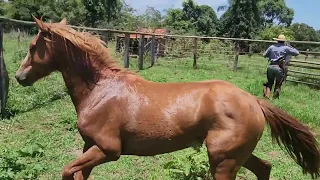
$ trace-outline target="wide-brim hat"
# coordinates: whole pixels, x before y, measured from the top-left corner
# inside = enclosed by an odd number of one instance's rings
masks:
[[[280,34],[277,38],[273,38],[273,40],[284,42],[286,41],[286,37],[282,34]]]

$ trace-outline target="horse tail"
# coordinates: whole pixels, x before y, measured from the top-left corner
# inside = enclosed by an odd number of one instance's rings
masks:
[[[320,154],[314,134],[310,131],[308,127],[304,125],[296,119],[288,114],[284,111],[265,100],[258,100],[260,106],[264,114],[266,120],[270,127],[271,131],[272,140],[276,140],[276,141],[281,148],[281,142],[293,160],[294,159],[296,163],[302,167],[304,174],[311,173],[312,179],[316,178],[320,176]]]

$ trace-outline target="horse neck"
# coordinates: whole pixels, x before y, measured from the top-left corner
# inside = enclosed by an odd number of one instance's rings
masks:
[[[99,75],[99,81],[107,77],[103,73],[103,64],[98,62],[92,62],[89,56],[80,51],[79,49],[73,48],[73,50],[61,48],[57,51],[58,56],[56,58],[59,63],[59,71],[61,72],[69,94],[71,98],[77,112],[80,110],[81,103],[88,97],[91,91],[95,87],[95,83],[99,83],[92,78],[96,78],[92,75]],[[62,47],[64,46],[59,46]]]
[[[65,71],[61,71],[61,72],[70,96],[75,107],[78,113],[79,107],[85,98],[89,95],[90,91],[90,89],[78,76],[77,78],[77,74],[71,70],[63,70]]]

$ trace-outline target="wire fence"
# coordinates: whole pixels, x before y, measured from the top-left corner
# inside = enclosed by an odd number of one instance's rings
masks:
[[[199,64],[206,63],[222,63],[236,71],[241,63],[243,67],[252,65],[252,61],[259,63],[266,61],[262,54],[271,44],[275,43],[275,41],[266,40],[248,39],[235,38],[215,37],[190,36],[163,34],[158,34],[141,32],[125,31],[109,29],[103,29],[84,27],[70,26],[80,31],[89,31],[97,35],[106,42],[108,47],[114,50],[114,53],[124,61],[122,63],[125,68],[130,68],[130,61],[136,62],[136,66],[140,70],[153,66],[158,61],[171,61],[182,59],[187,59],[193,61],[193,68],[198,68]],[[299,57],[286,57],[291,60],[288,66],[287,80],[290,81],[316,86],[320,86],[320,60],[318,57],[320,54],[320,42],[300,41],[288,41],[287,44],[296,48],[300,51]],[[7,22],[21,24],[32,27],[36,23],[11,19],[0,17],[0,22],[7,23]],[[6,28],[18,33],[17,42],[23,33],[17,29],[13,29],[13,26],[8,25]],[[207,57],[205,62],[203,57]],[[202,62],[198,61],[200,57]]]

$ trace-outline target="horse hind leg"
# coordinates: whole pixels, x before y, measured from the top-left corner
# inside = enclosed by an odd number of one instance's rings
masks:
[[[237,135],[237,131],[229,130],[218,130],[220,131],[211,130],[208,134],[206,139],[206,143],[208,154],[210,166],[210,170],[214,180],[235,180],[237,173],[241,167],[245,164],[250,157],[257,143],[257,139],[245,137],[240,137]]]
[[[243,166],[255,174],[258,179],[259,180],[269,180],[270,176],[271,168],[272,168],[270,163],[261,159],[257,157],[252,154],[250,157]]]

